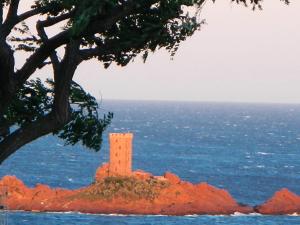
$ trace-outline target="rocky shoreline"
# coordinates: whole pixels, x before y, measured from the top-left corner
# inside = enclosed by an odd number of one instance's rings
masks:
[[[0,193],[5,204],[9,210],[17,210],[37,212],[76,212],[98,214],[125,214],[158,215],[191,215],[195,214],[202,215],[230,215],[237,212],[245,214],[256,213],[267,215],[280,215],[300,213],[300,197],[287,189],[283,189],[275,193],[274,196],[261,205],[255,207],[237,203],[228,191],[214,187],[206,183],[193,184],[189,182],[183,181],[176,175],[168,172],[161,176],[154,176],[143,171],[134,171],[130,177],[112,177],[108,176],[108,164],[105,164],[97,170],[94,183],[86,187],[74,190],[60,189],[61,188],[52,189],[46,185],[39,184],[32,188],[27,187],[22,181],[13,176],[5,176],[0,181]]]

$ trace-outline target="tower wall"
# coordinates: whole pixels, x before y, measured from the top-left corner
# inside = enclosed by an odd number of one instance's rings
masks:
[[[133,134],[131,133],[111,133],[110,135],[109,133],[110,149],[110,155],[109,172],[109,176],[130,176],[132,172],[132,144]]]

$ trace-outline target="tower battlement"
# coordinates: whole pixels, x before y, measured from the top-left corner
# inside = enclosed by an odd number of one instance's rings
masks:
[[[132,172],[132,146],[133,134],[131,133],[109,133],[110,151],[109,173],[109,176],[130,176]]]
[[[110,140],[112,137],[113,139],[116,138],[126,138],[124,139],[128,138],[133,139],[133,134],[131,133],[110,133],[109,136]]]

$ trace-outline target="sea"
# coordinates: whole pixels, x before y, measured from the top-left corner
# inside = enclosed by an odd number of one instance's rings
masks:
[[[117,101],[107,100],[102,102],[99,109],[100,113],[114,112],[114,118],[112,124],[104,134],[104,142],[101,150],[97,152],[87,149],[80,144],[73,146],[65,146],[63,141],[51,135],[46,136],[25,146],[3,163],[0,167],[0,177],[10,174],[22,179],[26,185],[33,187],[38,183],[46,184],[52,187],[59,187],[73,189],[88,185],[92,182],[97,168],[103,163],[108,161],[109,152],[108,137],[108,132],[134,132],[133,168],[148,171],[156,175],[162,175],[166,170],[178,174],[182,179],[193,183],[206,182],[219,188],[227,189],[238,202],[255,206],[262,203],[273,195],[277,191],[285,187],[300,195],[300,105],[292,104],[217,103],[201,102],[133,101]],[[71,225],[99,224],[112,225],[169,225],[173,224],[184,225],[211,225],[215,224],[234,225],[285,225],[289,224],[300,225],[300,215],[272,216],[265,216],[257,214],[245,215],[237,213],[229,216],[221,215],[214,216],[204,215],[171,216],[107,215],[98,215],[74,213],[39,213],[17,212],[1,212],[0,217],[5,215],[8,225],[58,225],[62,224]]]

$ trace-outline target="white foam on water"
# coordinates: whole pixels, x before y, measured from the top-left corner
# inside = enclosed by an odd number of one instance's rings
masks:
[[[251,213],[247,215],[251,216],[264,216],[262,214],[258,213]]]
[[[229,216],[233,216],[237,217],[244,216],[264,216],[262,214],[258,213],[251,213],[247,214],[238,212],[234,212],[234,213]]]
[[[229,216],[247,216],[247,214],[242,213],[238,212],[235,212]]]
[[[46,212],[34,211],[14,210],[8,210],[7,212],[33,213],[42,214],[69,214],[88,215],[93,216],[114,217],[177,217],[173,215],[166,215],[158,214],[154,215],[148,214],[149,215],[139,214],[113,214],[115,213],[110,214],[85,213],[73,211],[59,212]],[[268,216],[270,215],[265,215],[258,213],[251,213],[247,214],[239,212],[233,212],[235,213],[229,215],[225,214],[218,214],[214,215],[204,214],[195,214],[181,215],[184,217],[203,217],[207,216],[212,217],[224,217],[228,216],[235,217],[249,217],[254,216],[252,217],[263,216]],[[295,212],[291,214],[281,215],[282,216],[300,217],[300,214]]]
[[[261,152],[257,152],[258,155],[274,155],[274,153]]]
[[[294,166],[286,165],[285,164],[284,168],[294,168]]]
[[[265,166],[263,165],[258,165],[255,167],[260,168],[265,168]]]

